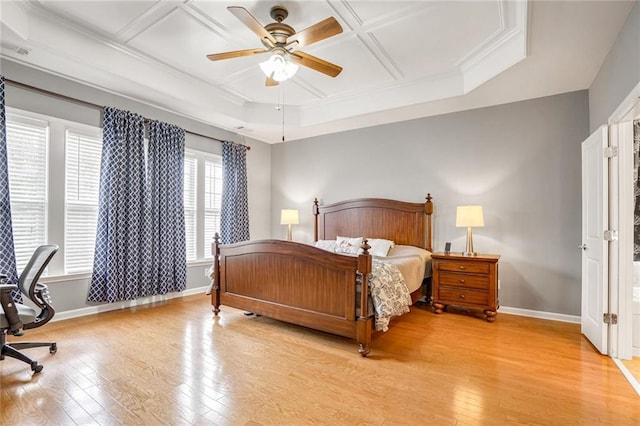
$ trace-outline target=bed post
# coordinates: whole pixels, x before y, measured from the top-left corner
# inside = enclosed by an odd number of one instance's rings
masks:
[[[214,237],[214,241],[212,244],[213,266],[213,284],[211,293],[214,316],[217,316],[220,311],[220,244],[220,235],[216,232]]]
[[[433,207],[432,196],[428,193],[425,204],[425,212],[427,216],[427,244],[426,249],[431,252],[433,251],[433,244],[432,237],[433,239],[432,230],[432,221]]]
[[[316,199],[315,197],[313,206],[314,224],[314,242],[317,242],[319,238],[318,231],[318,226],[319,206],[319,202],[317,198]]]
[[[357,320],[356,339],[359,346],[358,352],[364,357],[368,355],[370,351],[369,345],[371,340],[372,328],[372,319],[368,311],[369,303],[368,298],[369,294],[368,287],[368,282],[369,276],[372,270],[372,258],[368,250],[372,247],[368,243],[366,238],[361,246],[363,252],[358,257],[358,273],[360,273],[362,278],[361,282],[360,301],[360,315]]]

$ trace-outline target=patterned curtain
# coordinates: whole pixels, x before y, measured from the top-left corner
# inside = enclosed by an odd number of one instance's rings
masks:
[[[149,200],[146,181],[144,138],[144,118],[137,114],[105,106],[104,111],[103,146],[101,168],[98,218],[93,271],[88,298],[92,302],[111,302],[136,299],[140,294],[140,285],[148,282],[150,242],[149,236],[150,232]]]
[[[9,283],[15,283],[18,281],[13,234],[10,198],[10,192],[8,170],[8,159],[6,133],[5,96],[4,92],[5,84],[4,77],[0,75],[0,274],[7,275]],[[14,291],[12,294],[15,300],[20,303],[22,299],[20,291]]]
[[[634,144],[633,142],[634,158],[634,184],[635,188],[634,208],[634,261],[640,261],[640,181],[639,183],[640,175],[639,171],[640,167],[640,120],[635,120],[633,123]]]
[[[220,228],[221,240],[223,244],[227,244],[242,241],[249,240],[249,225],[248,202],[247,180],[246,163],[246,146],[227,141],[223,141],[223,156],[222,160],[223,172],[223,183],[221,203],[221,217]]]
[[[183,291],[186,287],[186,250],[184,208],[184,167],[185,131],[177,126],[157,121],[150,121],[149,130],[149,145],[148,158],[152,248],[148,254],[151,263],[150,278],[147,288],[141,289],[145,295],[165,294],[169,292]]]

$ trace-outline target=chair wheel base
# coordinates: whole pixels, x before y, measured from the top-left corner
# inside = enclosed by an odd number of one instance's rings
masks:
[[[37,361],[33,361],[32,363],[31,361],[31,368],[34,373],[38,373],[42,371],[43,367],[44,366],[40,364],[39,365]]]
[[[55,354],[57,351],[57,344],[55,342],[50,345],[50,351],[49,349],[50,354]]]

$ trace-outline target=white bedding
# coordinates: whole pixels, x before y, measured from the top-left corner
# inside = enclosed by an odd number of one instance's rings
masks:
[[[414,292],[421,287],[423,279],[431,276],[432,269],[431,266],[431,253],[424,249],[418,247],[406,245],[393,245],[389,250],[387,256],[373,256],[374,258],[393,264],[399,269],[406,283],[408,289],[410,293]],[[316,247],[321,248],[328,251],[337,252],[337,247],[336,240],[320,240],[315,243]]]
[[[394,316],[398,316],[410,311],[411,299],[410,294],[420,288],[425,277],[431,276],[431,252],[417,247],[404,245],[395,245],[388,250],[387,256],[373,256],[372,271],[369,282],[371,308],[375,311],[375,330],[380,331],[387,331],[390,319]],[[336,240],[320,240],[315,243],[316,247],[329,251],[335,252],[337,245]]]
[[[411,293],[420,288],[425,277],[431,276],[431,252],[414,246],[396,245],[389,250],[387,257],[376,257],[376,258],[397,266],[405,280],[408,290]]]

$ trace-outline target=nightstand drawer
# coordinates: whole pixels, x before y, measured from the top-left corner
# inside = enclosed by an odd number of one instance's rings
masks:
[[[489,301],[489,296],[487,291],[470,290],[448,287],[440,287],[438,293],[438,300],[455,305],[455,303],[481,305],[486,306]]]
[[[476,275],[457,273],[441,272],[439,275],[439,281],[440,285],[447,286],[461,287],[476,288],[484,290],[489,288],[490,277],[487,275]]]
[[[488,274],[490,270],[490,266],[488,263],[476,262],[454,261],[441,261],[437,264],[440,271],[465,272],[469,273]]]

